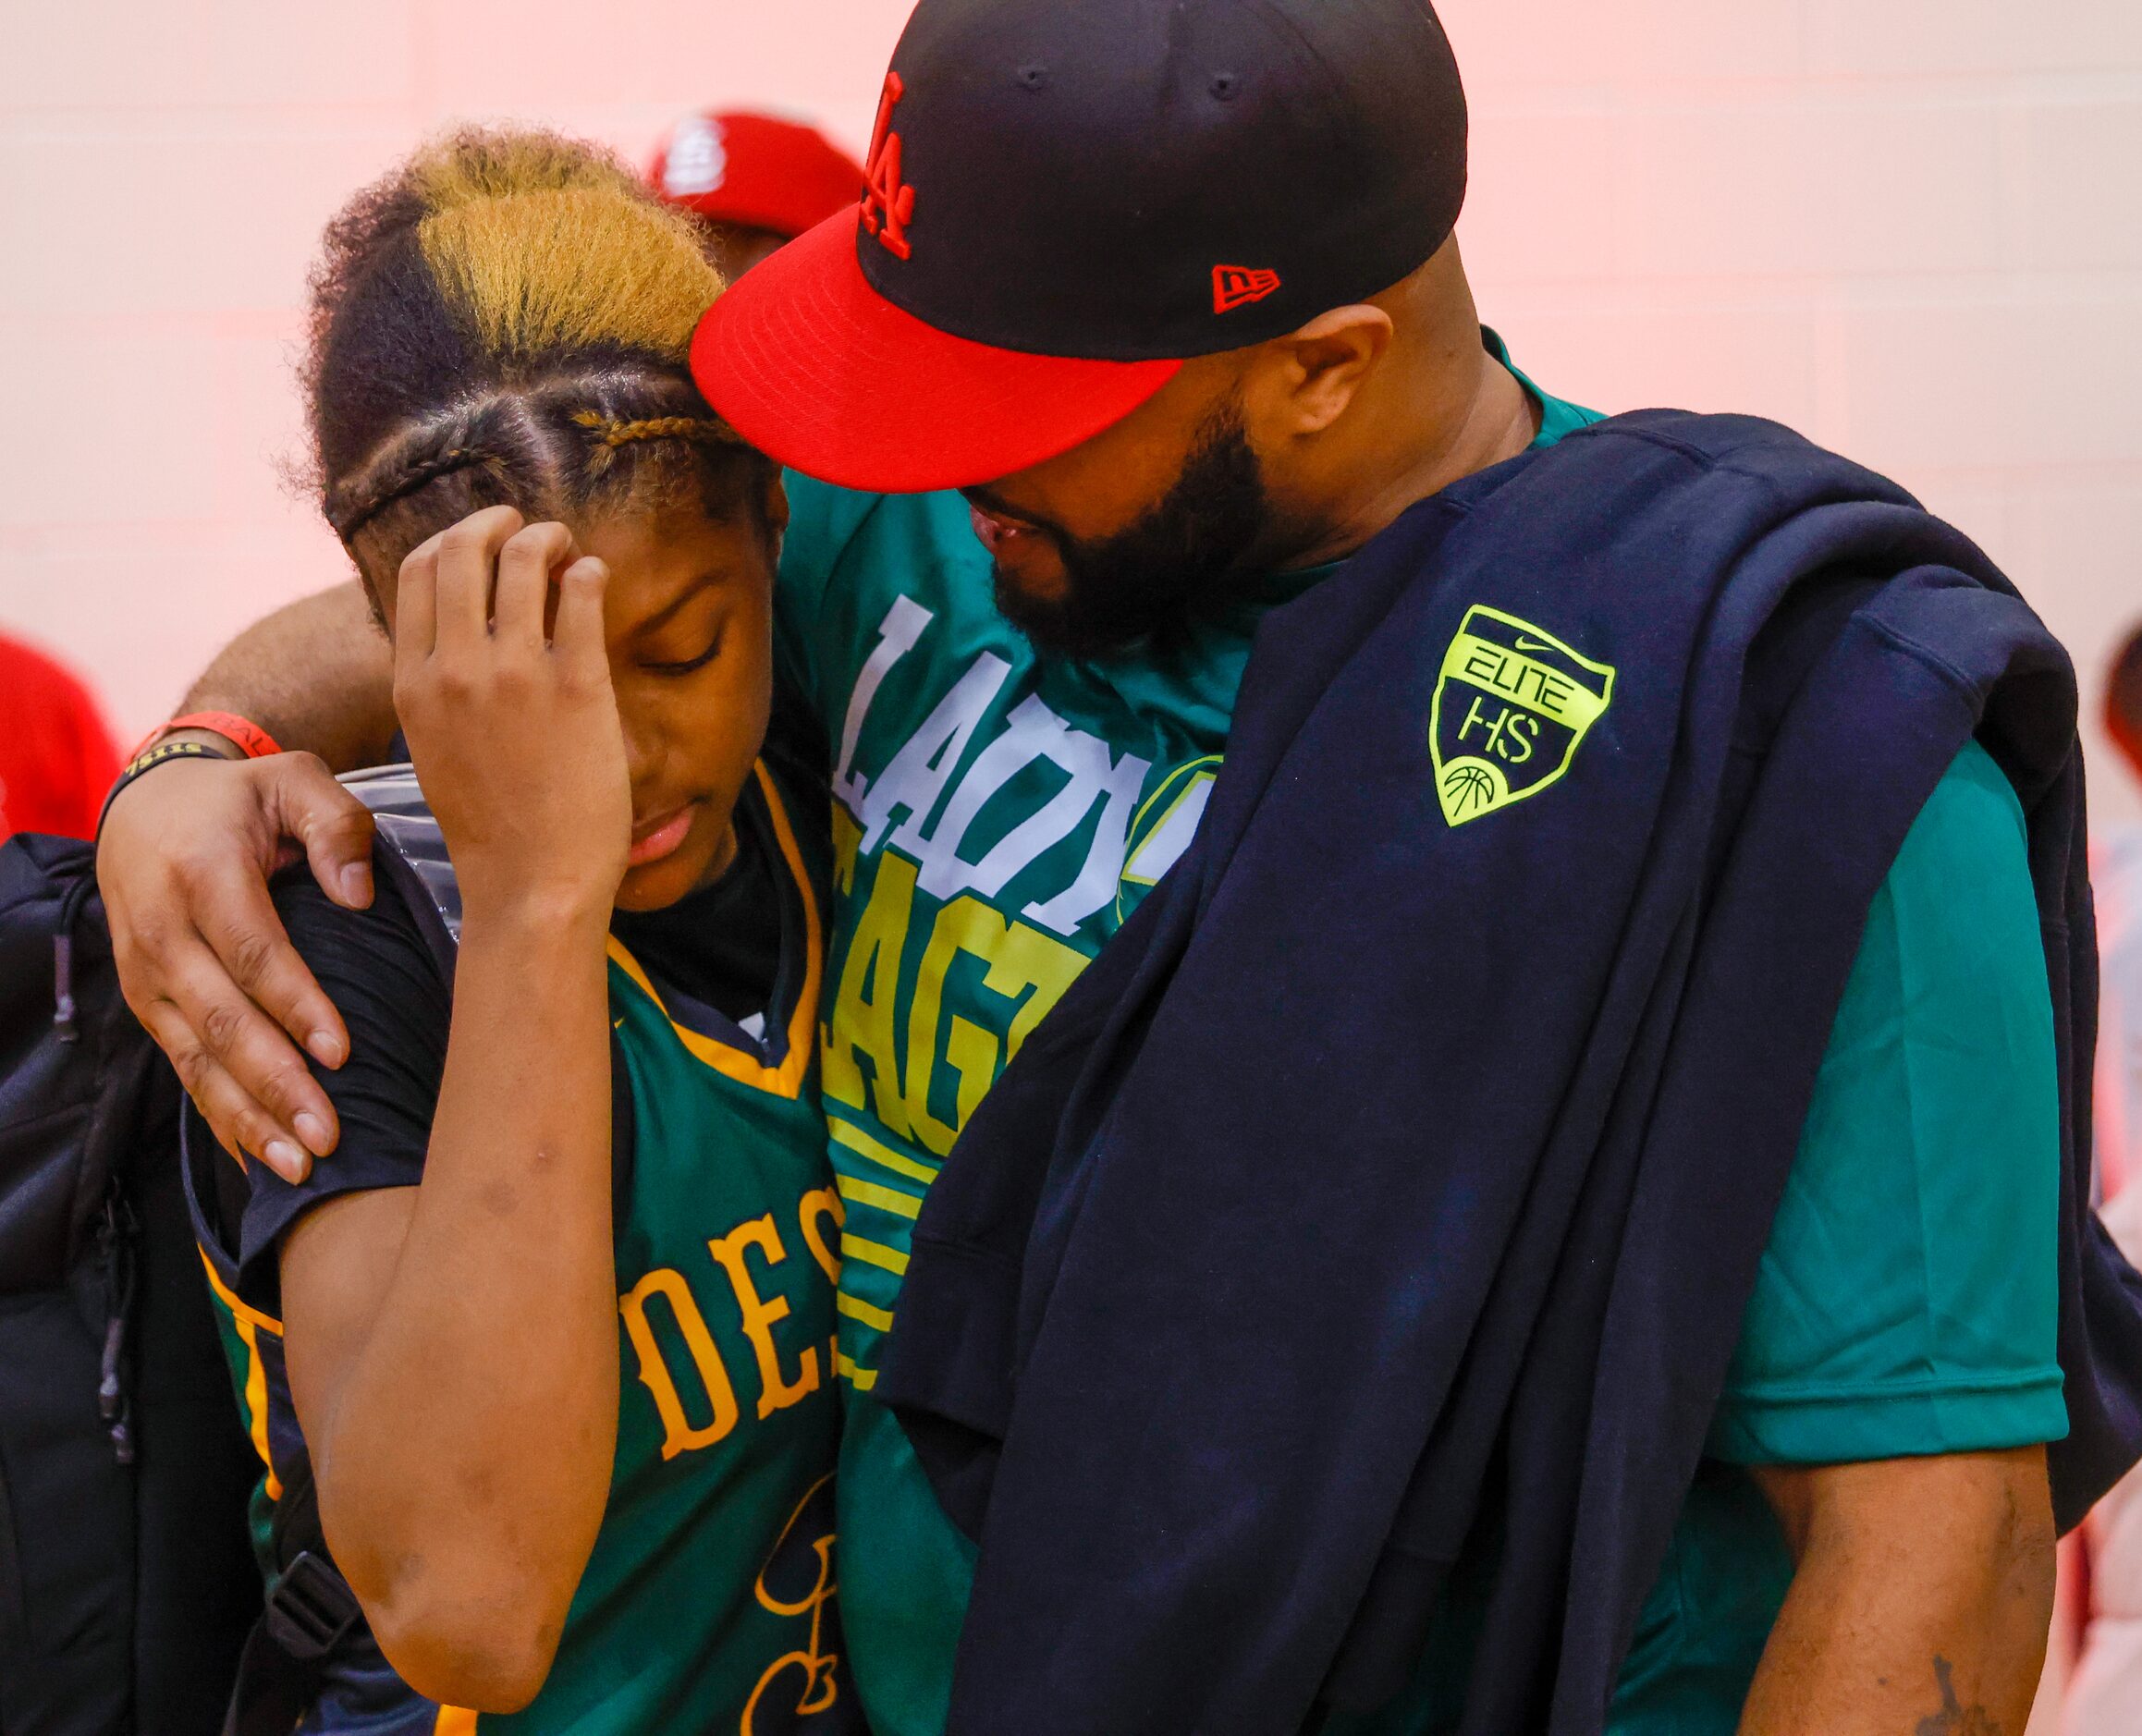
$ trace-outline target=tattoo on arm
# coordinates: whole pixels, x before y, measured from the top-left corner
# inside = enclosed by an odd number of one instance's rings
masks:
[[[1952,1667],[1949,1659],[1937,1654],[1931,1661],[1943,1701],[1940,1709],[1917,1722],[1915,1728],[1915,1736],[2004,1736],[2000,1723],[1979,1704],[1967,1708],[1960,1705],[1954,1690]]]

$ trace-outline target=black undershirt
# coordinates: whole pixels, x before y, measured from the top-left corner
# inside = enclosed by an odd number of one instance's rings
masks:
[[[768,1008],[781,962],[781,886],[785,874],[772,858],[778,848],[761,823],[761,799],[753,789],[739,803],[737,856],[716,882],[664,909],[642,912],[618,911],[610,929],[660,987],[679,989],[740,1024]]]

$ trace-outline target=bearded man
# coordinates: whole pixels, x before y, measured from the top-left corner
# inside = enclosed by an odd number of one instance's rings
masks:
[[[1465,184],[1465,104],[1445,38],[1424,0],[922,0],[886,79],[862,203],[759,264],[701,327],[694,370],[714,410],[795,471],[777,614],[791,676],[824,724],[837,864],[821,1064],[842,1233],[840,1589],[859,1689],[884,1736],[1512,1732],[2021,1730],[2045,1644],[2054,1535],[2134,1457],[2142,1303],[2077,1192],[2091,961],[2072,673],[1984,556],[1891,486],[1765,423],[1659,414],[1603,421],[1530,385],[1478,318],[1453,234]],[[326,1104],[276,1025],[333,1063],[340,1025],[279,936],[259,884],[286,836],[362,897],[363,824],[315,762],[288,755],[161,772],[114,804],[100,863],[129,995],[221,1134],[280,1167],[334,1160]],[[386,750],[391,695],[347,593],[288,611],[226,654],[190,703],[246,716],[339,767]]]

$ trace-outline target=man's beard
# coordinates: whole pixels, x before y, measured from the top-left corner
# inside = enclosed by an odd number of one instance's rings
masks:
[[[1051,532],[1065,568],[1061,594],[1041,599],[1020,589],[998,568],[994,597],[998,610],[1043,651],[1084,659],[1104,658],[1133,648],[1168,649],[1181,642],[1193,627],[1224,610],[1238,585],[1242,560],[1266,527],[1268,510],[1256,455],[1247,441],[1239,405],[1230,400],[1206,418],[1177,480],[1160,501],[1129,527],[1105,539],[1083,541]]]

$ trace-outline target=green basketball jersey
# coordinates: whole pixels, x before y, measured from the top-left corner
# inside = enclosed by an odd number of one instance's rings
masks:
[[[749,1033],[657,979],[613,935],[609,973],[621,1140],[614,1220],[621,1370],[616,1456],[607,1506],[545,1687],[523,1712],[499,1716],[432,1705],[361,1656],[329,1680],[303,1731],[482,1732],[483,1736],[844,1736],[862,1728],[845,1666],[835,1602],[832,1478],[838,1432],[833,1291],[842,1206],[826,1168],[814,1065],[814,1017],[823,963],[822,865],[764,766],[739,815],[773,854],[785,905],[782,972],[761,1034]],[[203,1245],[246,1420],[270,1465],[267,1497],[300,1443],[282,1367],[280,1327],[260,1260],[242,1261],[205,1221]],[[344,1191],[340,1154],[321,1162],[322,1192]],[[406,1185],[356,1155],[364,1185]],[[352,1019],[352,1063],[369,1033]]]

